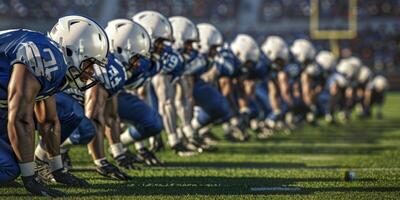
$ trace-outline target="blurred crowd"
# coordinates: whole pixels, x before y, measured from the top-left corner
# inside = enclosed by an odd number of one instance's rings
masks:
[[[310,12],[310,0],[166,0],[120,0],[115,2],[113,9],[118,9],[115,17],[130,17],[141,10],[157,10],[167,16],[179,15],[186,16],[196,22],[210,21],[219,27],[228,37],[235,35],[242,24],[240,23],[241,13],[245,12],[255,16],[256,25],[268,26],[278,20],[304,20],[307,27],[301,30],[291,29],[271,33],[280,35],[290,42],[299,37],[308,38],[308,23]],[[362,58],[371,68],[388,72],[400,72],[400,43],[399,26],[390,26],[383,23],[381,26],[371,25],[358,30],[358,38],[341,42],[341,47],[347,48]],[[105,13],[100,12],[105,1],[101,0],[61,0],[53,1],[31,0],[0,0],[0,20],[24,20],[29,21],[45,19],[53,19],[70,14],[83,14],[98,20]],[[358,21],[367,22],[371,19],[379,19],[397,21],[400,16],[400,0],[358,0]],[[347,19],[348,1],[326,0],[320,0],[320,15],[321,19],[338,18]],[[266,33],[258,32],[256,28],[249,33],[262,42]],[[329,41],[314,41],[319,49],[329,49]],[[234,25],[230,27],[223,26],[226,22],[230,22]],[[255,20],[251,16],[248,20]]]

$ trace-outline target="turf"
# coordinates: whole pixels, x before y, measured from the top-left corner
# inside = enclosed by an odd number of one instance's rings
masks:
[[[86,178],[93,186],[87,189],[69,188],[59,185],[53,186],[68,193],[70,198],[97,199],[202,199],[208,198],[213,199],[329,199],[400,199],[400,114],[399,110],[400,94],[396,93],[391,93],[384,108],[385,120],[372,119],[363,121],[355,119],[346,125],[330,126],[321,123],[319,128],[305,126],[290,135],[277,135],[267,141],[258,141],[253,138],[250,142],[234,144],[222,141],[218,146],[218,152],[204,153],[196,157],[184,158],[177,157],[169,150],[158,154],[166,162],[166,167],[154,168],[145,168],[139,171],[130,171],[129,174],[135,177],[133,181],[125,182],[107,179],[96,174],[94,170],[84,147],[79,147],[72,150],[72,156],[76,169],[74,173],[79,176]],[[34,199],[20,186],[0,188],[0,199]],[[351,169],[356,173],[356,181],[348,182],[344,180],[345,171]],[[221,135],[221,130],[216,127],[215,132]]]

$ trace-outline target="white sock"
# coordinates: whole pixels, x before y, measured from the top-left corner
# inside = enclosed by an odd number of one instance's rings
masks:
[[[205,127],[200,128],[198,132],[200,134],[198,135],[203,135],[209,132],[211,128],[209,126],[205,126]]]
[[[189,139],[193,139],[195,136],[195,134],[193,128],[189,125],[185,125],[187,126],[184,126],[182,130],[183,130],[184,135]]]
[[[129,131],[129,128],[128,129],[127,129],[120,135],[120,139],[123,144],[126,145],[130,144],[134,142],[135,142],[135,141],[131,135]],[[135,128],[133,127],[129,127],[131,128]]]
[[[102,166],[102,161],[105,161],[107,159],[105,157],[98,159],[94,160],[94,164],[97,166]]]
[[[222,124],[222,129],[223,127],[224,132],[228,132],[230,129],[230,124],[227,122],[226,122]]]
[[[35,156],[41,160],[47,162],[48,162],[49,158],[48,159],[47,151],[46,151],[42,148],[40,144],[38,145],[37,146],[35,150]]]
[[[71,138],[67,138],[61,145],[61,147],[69,149],[73,144],[71,140],[69,139]]]
[[[25,163],[20,163],[18,164],[21,172],[21,176],[25,177],[29,176],[33,176],[34,174],[35,163],[33,162],[27,162]]]
[[[52,172],[60,169],[63,168],[63,164],[62,162],[61,155],[58,155],[49,159],[49,165]]]
[[[168,141],[171,147],[175,146],[178,142],[179,141],[177,135],[175,134],[169,134],[168,137]]]
[[[112,154],[114,158],[124,153],[125,151],[125,150],[122,143],[115,143],[117,144],[112,144],[110,145],[111,151]]]
[[[135,142],[135,145],[134,143],[136,150],[140,150],[146,147],[145,146],[145,145],[143,141],[138,141],[140,142]]]
[[[194,117],[191,121],[191,124],[194,130],[197,130],[201,128],[202,126],[199,121],[195,118]]]

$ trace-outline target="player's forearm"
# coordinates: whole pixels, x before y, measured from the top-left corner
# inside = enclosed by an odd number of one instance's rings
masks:
[[[27,115],[21,115],[17,116],[9,113],[8,118],[8,135],[14,152],[17,158],[20,163],[32,162],[34,157],[34,145],[35,141],[34,136],[34,125],[32,117],[28,117]]]
[[[120,121],[119,117],[109,117],[107,120],[107,124],[108,130],[104,133],[106,133],[106,136],[110,144],[114,144],[122,142],[120,140],[120,132],[121,134],[120,125]]]
[[[60,138],[61,140],[60,125],[58,119],[54,119],[41,124],[40,125],[40,132],[47,151],[49,155],[49,157],[53,157],[59,155],[60,153]]]

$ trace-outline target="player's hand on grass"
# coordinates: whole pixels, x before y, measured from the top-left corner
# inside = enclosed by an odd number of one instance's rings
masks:
[[[28,191],[34,195],[40,196],[57,197],[62,197],[67,195],[65,193],[58,190],[52,189],[45,185],[39,182],[35,179],[35,176],[29,176],[25,177],[22,177],[22,181],[25,188]]]

